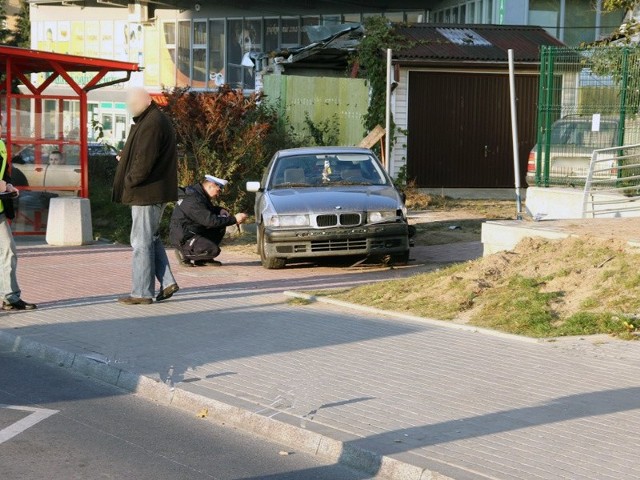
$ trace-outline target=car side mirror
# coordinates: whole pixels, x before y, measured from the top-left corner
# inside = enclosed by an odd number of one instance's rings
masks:
[[[254,181],[247,182],[246,189],[249,192],[254,193],[262,191],[261,185],[260,182]]]

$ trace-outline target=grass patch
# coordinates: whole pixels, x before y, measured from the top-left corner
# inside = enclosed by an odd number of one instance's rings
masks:
[[[539,239],[525,239],[511,252],[504,252],[470,262],[415,276],[410,278],[363,286],[346,291],[330,294],[333,298],[379,308],[411,313],[419,316],[461,321],[474,325],[506,332],[540,338],[574,335],[610,334],[625,338],[634,338],[640,324],[635,315],[640,311],[640,276],[636,273],[640,255],[627,250],[624,244],[610,240],[570,238],[562,241],[551,241]]]

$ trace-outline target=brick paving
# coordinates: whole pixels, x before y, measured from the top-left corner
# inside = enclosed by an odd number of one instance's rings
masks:
[[[445,262],[473,258],[481,253],[478,243],[423,247],[413,253],[422,261],[408,268],[392,269],[300,266],[280,271],[263,271],[254,256],[238,253],[223,253],[224,268],[175,268],[182,290],[172,301],[145,307],[123,307],[112,300],[129,289],[129,248],[102,246],[64,249],[21,245],[20,278],[26,300],[40,302],[42,308],[32,313],[0,314],[0,328],[75,352],[100,355],[125,368],[202,394],[252,402],[256,411],[269,407],[299,417],[301,426],[316,424],[340,431],[352,443],[463,479],[640,479],[640,466],[635,460],[640,442],[640,344],[615,341],[604,337],[535,344],[343,310],[325,305],[291,306],[281,294],[284,289],[316,289],[385,280],[431,269]]]

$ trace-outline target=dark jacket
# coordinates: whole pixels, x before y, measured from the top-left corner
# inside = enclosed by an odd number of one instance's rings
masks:
[[[134,124],[131,129],[125,145],[116,171],[113,188],[113,201],[129,205],[148,205],[165,203],[177,200],[177,165],[175,132],[168,117],[153,103],[140,115],[134,118]]]
[[[170,229],[170,241],[173,246],[180,246],[191,238],[196,235],[206,236],[206,230],[222,228],[236,224],[236,220],[234,216],[220,216],[222,208],[218,206],[214,206],[200,183],[186,188],[185,197],[178,202],[175,207],[171,218]]]

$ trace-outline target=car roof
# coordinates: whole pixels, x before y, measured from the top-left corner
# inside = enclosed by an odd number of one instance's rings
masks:
[[[284,157],[302,155],[325,155],[348,154],[363,154],[372,155],[372,150],[360,147],[342,147],[334,146],[332,147],[308,147],[280,150],[277,154],[278,158]]]

